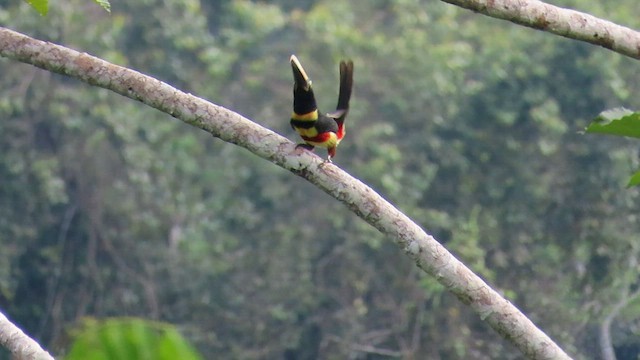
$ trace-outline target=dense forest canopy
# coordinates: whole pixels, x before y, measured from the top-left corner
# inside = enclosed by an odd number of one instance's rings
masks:
[[[25,4],[0,0],[0,24],[27,34],[84,51],[147,74],[240,113],[296,141],[289,124],[292,80],[288,57],[295,52],[311,76],[321,109],[329,112],[336,103],[339,60],[349,58],[355,62],[355,88],[345,137],[333,162],[371,186],[423,226],[470,267],[511,300],[576,359],[590,359],[598,350],[599,327],[619,302],[637,290],[640,249],[638,189],[623,189],[630,172],[638,167],[638,144],[631,141],[578,133],[603,109],[620,105],[640,109],[638,62],[600,48],[522,28],[434,1],[220,1],[174,0],[113,3],[110,15],[90,1],[57,2],[43,18]],[[240,149],[117,95],[22,64],[1,59],[0,70],[0,308],[53,352],[63,354],[70,345],[70,331],[85,317],[133,316],[173,323],[206,358],[299,358],[339,358],[372,359],[394,356],[409,358],[520,358],[518,353],[431,278],[421,273],[393,244],[350,212],[307,183]],[[638,1],[564,1],[557,5],[577,8],[634,28],[640,28]],[[612,339],[620,360],[640,355],[638,299],[612,325]]]

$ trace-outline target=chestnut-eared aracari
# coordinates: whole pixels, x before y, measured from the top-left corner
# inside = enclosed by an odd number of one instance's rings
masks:
[[[293,101],[293,111],[290,123],[292,127],[302,138],[305,142],[297,146],[311,150],[316,146],[328,148],[328,162],[336,155],[336,148],[345,134],[344,122],[348,112],[353,82],[353,64],[352,60],[340,62],[340,83],[337,107],[335,111],[327,114],[321,114],[318,110],[312,87],[312,83],[295,55],[290,58],[294,78]]]

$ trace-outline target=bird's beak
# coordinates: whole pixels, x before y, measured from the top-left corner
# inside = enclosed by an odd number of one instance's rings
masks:
[[[309,91],[311,87],[311,82],[299,61],[295,55],[291,55],[290,61],[292,68],[294,80],[294,84],[296,88],[301,89],[305,91]]]

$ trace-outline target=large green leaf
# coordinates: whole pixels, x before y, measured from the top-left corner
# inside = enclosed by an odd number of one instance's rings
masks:
[[[640,112],[636,112],[623,108],[615,108],[613,109],[605,110],[593,120],[586,129],[586,133],[595,133],[629,137],[640,138]],[[627,187],[631,187],[640,185],[640,172],[636,172],[629,180]]]
[[[43,16],[47,15],[48,11],[48,0],[27,0],[27,4],[28,3]]]
[[[631,187],[640,185],[640,170],[633,175],[632,176],[629,180],[627,187]]]
[[[597,133],[621,136],[640,138],[640,113],[623,108],[616,108],[604,111],[592,121],[586,129],[586,133]]]
[[[114,318],[105,320],[86,319],[81,329],[77,332],[69,354],[64,358],[68,360],[101,360],[105,359],[134,360],[170,360],[174,359],[191,360],[200,360],[201,356],[197,352],[179,333],[172,325],[131,318]]]

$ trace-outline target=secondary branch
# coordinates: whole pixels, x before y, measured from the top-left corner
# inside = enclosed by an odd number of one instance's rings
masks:
[[[640,59],[640,32],[585,13],[552,5],[536,0],[442,0],[442,1],[490,16],[569,38],[586,42],[603,47],[633,58]]]

